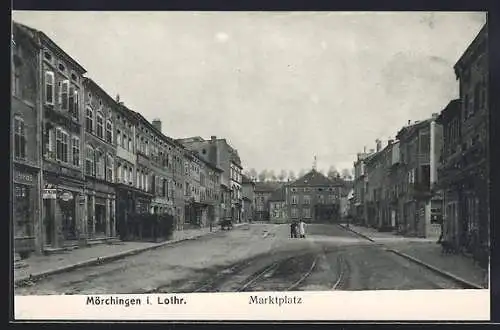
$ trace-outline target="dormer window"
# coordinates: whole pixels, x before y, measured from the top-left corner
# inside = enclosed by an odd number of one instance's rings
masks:
[[[52,62],[53,57],[52,56],[50,52],[46,51],[44,53],[44,57],[47,61]]]
[[[76,74],[74,73],[72,73],[71,76],[71,80],[76,81],[74,82],[78,82],[78,78]]]
[[[61,63],[58,65],[58,68],[61,72],[65,72],[66,70],[65,66]]]

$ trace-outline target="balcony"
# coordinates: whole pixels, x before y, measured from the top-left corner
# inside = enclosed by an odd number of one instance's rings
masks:
[[[145,155],[141,153],[137,153],[137,164],[146,167],[150,167],[150,158]]]

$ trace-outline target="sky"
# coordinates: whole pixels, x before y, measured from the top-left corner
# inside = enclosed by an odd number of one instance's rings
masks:
[[[458,83],[454,75],[453,66],[485,23],[486,14],[478,12],[155,12],[114,12],[14,11],[12,17],[16,21],[42,31],[83,66],[91,78],[113,97],[118,94],[126,106],[141,113],[148,120],[161,119],[163,133],[174,138],[198,136],[208,139],[213,135],[225,139],[237,149],[245,169],[298,171],[311,169],[315,155],[318,169],[328,170],[332,165],[339,170],[352,167],[357,153],[374,148],[376,139],[381,139],[384,145],[409,121],[421,120],[441,111],[451,99],[458,97]]]

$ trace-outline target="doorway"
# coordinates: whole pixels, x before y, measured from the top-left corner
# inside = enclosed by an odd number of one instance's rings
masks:
[[[106,209],[105,205],[96,203],[95,206],[95,234],[97,237],[101,237],[106,235]]]
[[[54,219],[53,214],[52,199],[43,199],[43,214],[44,232],[44,236],[43,240],[45,245],[52,245],[53,243],[53,235]]]

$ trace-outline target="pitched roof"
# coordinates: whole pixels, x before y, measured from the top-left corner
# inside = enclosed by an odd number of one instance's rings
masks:
[[[285,199],[285,191],[284,187],[280,187],[274,191],[273,192],[269,198],[268,201],[272,202],[276,201],[277,202],[286,200]]]
[[[283,183],[279,182],[256,182],[254,191],[257,192],[272,192],[282,186],[283,186]]]
[[[333,185],[339,183],[330,179],[324,175],[314,169],[312,169],[312,170],[296,180],[289,184],[293,186],[298,185],[320,186],[327,185]]]

